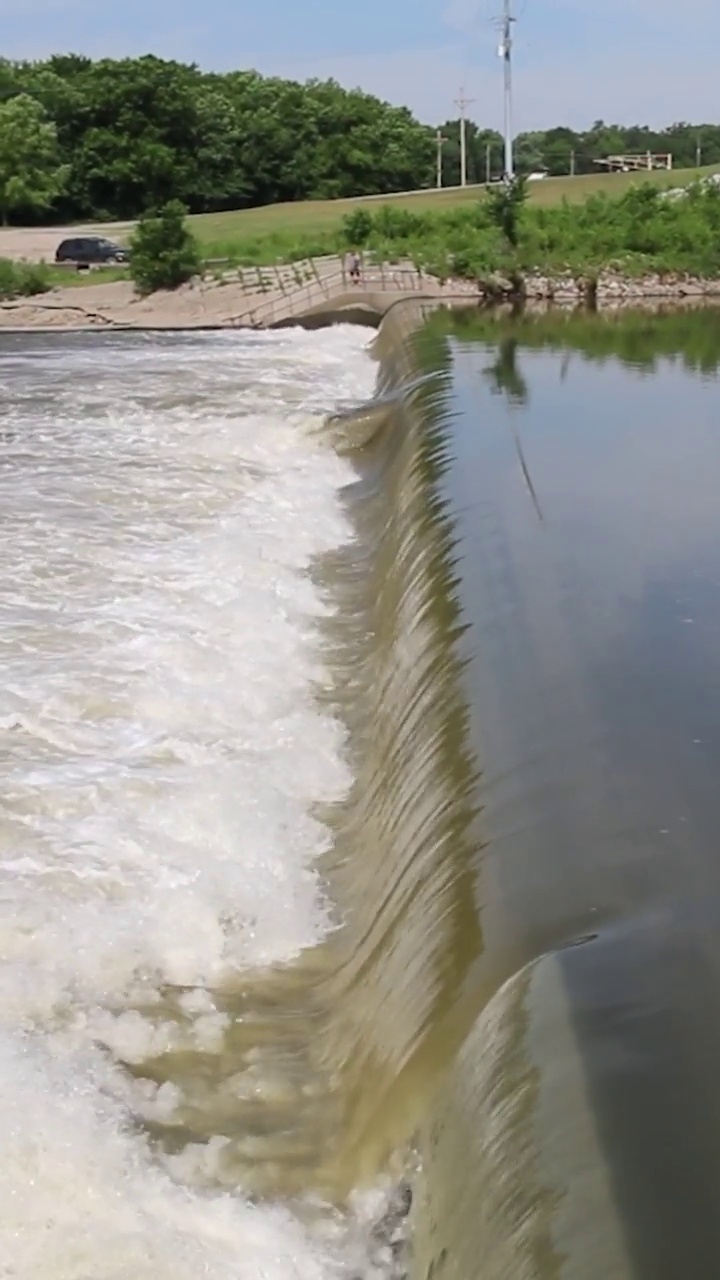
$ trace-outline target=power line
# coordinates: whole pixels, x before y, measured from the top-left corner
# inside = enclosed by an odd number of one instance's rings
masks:
[[[467,109],[475,100],[466,97],[464,87],[461,87],[459,96],[455,101],[455,105],[459,108],[460,114],[460,167],[461,171],[460,176],[462,188],[467,185],[467,156],[466,133],[466,115]]]

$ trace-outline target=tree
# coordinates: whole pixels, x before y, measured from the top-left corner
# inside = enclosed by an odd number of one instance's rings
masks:
[[[195,66],[150,56],[96,60],[69,53],[33,63],[0,58],[0,106],[10,111],[11,129],[0,124],[3,179],[14,183],[0,210],[0,217],[60,221],[112,218],[133,219],[176,198],[192,213],[292,201],[388,193],[435,185],[436,131],[417,121],[406,108],[396,107],[358,89],[347,90],[333,80],[300,83],[245,70],[207,74]],[[597,121],[583,133],[562,127],[520,135],[515,141],[517,169],[520,174],[543,167],[553,175],[597,172],[596,162],[610,153],[672,152],[676,168],[720,162],[720,125],[678,122],[660,131],[641,124],[619,125]],[[493,178],[503,173],[503,141],[499,134],[466,121],[468,181],[484,183],[489,163]],[[459,120],[443,124],[443,184],[460,182]],[[42,123],[41,147],[33,137]],[[65,165],[68,182],[60,181]]]
[[[82,62],[71,73],[71,83],[77,92],[68,103],[69,114],[63,118],[60,132],[72,164],[71,190],[77,215],[83,216],[133,218],[174,198],[190,205],[190,195],[199,185],[196,156],[198,119],[194,97],[203,79],[195,68],[149,56],[116,60],[105,59],[85,66]]]
[[[577,164],[579,146],[578,137],[572,130],[562,127],[558,127],[545,132],[541,148],[542,164],[550,176],[563,176],[568,174]]]
[[[490,220],[502,233],[509,247],[514,251],[518,245],[520,216],[527,199],[527,188],[525,179],[517,177],[494,188],[490,188],[487,200],[487,210]]]
[[[374,217],[368,209],[357,207],[343,218],[343,235],[347,245],[354,249],[363,246],[368,242],[374,228]]]
[[[467,180],[470,185],[486,183],[487,177],[499,176],[503,169],[503,139],[501,134],[494,130],[478,128],[474,122],[467,120],[466,125],[466,142]],[[445,122],[441,127],[441,133],[446,140],[442,152],[442,174],[444,186],[459,186],[461,177],[460,166],[460,121],[456,119]]]
[[[67,179],[68,169],[59,162],[56,125],[48,120],[41,103],[23,92],[0,103],[0,220],[6,226],[11,213],[20,210],[47,210],[63,189]]]
[[[515,141],[514,152],[515,161],[518,172],[525,175],[543,168],[544,162],[544,151],[545,133],[534,131],[519,134]]]
[[[199,273],[202,265],[198,243],[185,224],[186,210],[179,201],[170,201],[157,212],[143,215],[130,242],[131,251],[130,272],[137,289],[142,294],[148,294],[160,289],[175,289]]]

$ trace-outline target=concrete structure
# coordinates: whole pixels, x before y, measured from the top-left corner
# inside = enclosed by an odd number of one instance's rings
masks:
[[[460,280],[444,283],[408,264],[363,264],[359,282],[352,283],[342,258],[332,256],[270,267],[230,269],[215,277],[196,280],[170,293],[157,293],[145,298],[136,297],[130,280],[55,289],[39,297],[21,298],[0,305],[0,328],[134,328],[157,329],[236,328],[275,328],[294,323],[319,324],[340,320],[374,323],[400,300],[409,298],[466,303],[480,300],[478,284]]]

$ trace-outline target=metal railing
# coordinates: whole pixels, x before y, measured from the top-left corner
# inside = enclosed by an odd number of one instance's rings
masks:
[[[246,310],[231,318],[230,323],[254,327],[264,327],[289,318],[358,288],[359,292],[389,292],[408,293],[438,289],[438,282],[410,264],[363,263],[359,282],[352,282],[341,259],[329,256],[322,259],[309,259],[288,267],[243,269],[237,273],[240,283],[253,296]],[[262,293],[272,290],[270,297],[264,298]]]

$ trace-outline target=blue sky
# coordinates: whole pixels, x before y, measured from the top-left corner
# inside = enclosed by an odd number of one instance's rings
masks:
[[[51,52],[82,51],[98,57],[151,52],[221,70],[253,66],[260,71],[301,78],[331,76],[411,107],[422,119],[436,123],[457,113],[453,103],[462,82],[474,103],[469,113],[483,125],[498,126],[501,120],[500,65],[494,21],[501,0],[365,0],[358,6],[346,0],[122,0],[0,0],[4,56],[41,57]],[[720,40],[720,4],[715,0],[516,0],[516,129],[540,128],[563,122],[580,128],[598,118],[655,124],[720,119],[717,63]]]

